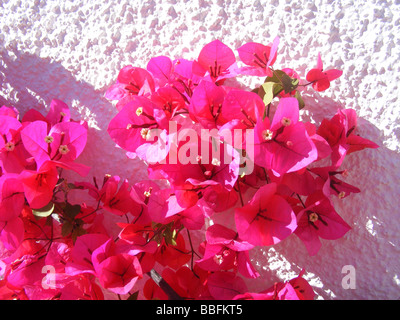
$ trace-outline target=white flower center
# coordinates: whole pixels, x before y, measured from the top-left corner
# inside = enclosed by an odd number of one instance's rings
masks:
[[[59,152],[63,155],[67,154],[70,150],[69,149],[67,146],[68,145],[61,145],[59,148]]]
[[[273,136],[273,132],[271,130],[267,129],[268,130],[263,131],[262,134],[263,139],[267,141],[271,140]]]

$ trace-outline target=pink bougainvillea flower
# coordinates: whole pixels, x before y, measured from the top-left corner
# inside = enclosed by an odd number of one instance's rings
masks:
[[[4,105],[0,107],[0,115],[3,116],[9,116],[17,119],[18,121],[19,117],[19,112],[15,107],[11,107],[5,106]]]
[[[103,209],[113,214],[121,216],[130,212],[135,216],[141,209],[141,204],[135,201],[132,195],[132,189],[129,183],[126,179],[121,182],[121,178],[118,176],[105,175],[101,186],[91,184],[92,183],[82,182],[76,183],[76,186],[88,190],[90,195],[97,201],[101,203]]]
[[[50,156],[51,160],[62,162],[72,162],[77,159],[84,149],[87,141],[87,129],[82,125],[78,123],[74,122],[62,122],[53,126],[50,131],[48,135],[54,139],[50,144],[50,150],[51,148]]]
[[[163,87],[165,85],[169,82],[173,72],[173,66],[172,62],[170,58],[165,56],[158,56],[150,59],[147,65],[147,69],[153,76],[155,80],[159,87]]]
[[[155,254],[155,258],[158,263],[165,267],[166,266],[176,270],[177,269],[188,262],[191,257],[191,252],[186,249],[186,245],[183,236],[179,233],[176,238],[176,245],[173,245],[166,243],[165,238],[163,238]]]
[[[157,164],[149,165],[148,171],[150,179],[159,178],[166,179],[170,182],[172,189],[185,190],[189,189],[188,184],[199,188],[203,188],[207,186],[220,184],[228,190],[232,189],[238,177],[239,172],[240,158],[238,152],[230,145],[217,142],[214,138],[202,141],[200,136],[192,138],[187,142],[182,141],[178,147],[179,159],[178,163],[170,161],[165,164]]]
[[[271,180],[281,184],[282,185],[286,185],[291,191],[296,193],[300,195],[309,195],[315,191],[319,187],[315,180],[314,176],[305,168],[295,172],[287,173],[280,177],[276,179],[272,174]]]
[[[117,252],[117,247],[113,239],[109,239],[93,251],[92,256],[92,260],[94,269],[102,287],[111,291],[117,294],[125,294],[129,292],[135,284],[138,279],[143,277],[141,266],[137,257],[126,253]]]
[[[159,125],[155,118],[154,111],[156,105],[148,99],[143,97],[137,97],[124,106],[124,107],[110,122],[107,130],[112,140],[120,147],[128,152],[135,153],[139,147],[146,147],[151,145],[155,142],[152,129],[157,129]]]
[[[220,86],[218,86],[211,82],[204,80],[202,80],[194,90],[190,101],[189,108],[189,112],[191,116],[194,120],[199,122],[204,128],[209,129],[219,127],[225,123],[225,120],[221,117],[222,107],[226,94],[225,90]]]
[[[51,127],[58,123],[63,122],[67,122],[71,121],[70,116],[69,106],[62,101],[57,99],[53,99],[50,104],[50,109],[46,117],[46,119]]]
[[[55,187],[58,180],[58,173],[57,169],[51,161],[47,161],[37,171],[27,170],[22,171],[19,178],[23,185],[24,191],[25,196],[31,208],[36,209],[41,208],[45,206],[49,203],[53,196],[53,191]]]
[[[62,288],[60,288],[60,300],[104,300],[104,295],[101,287],[96,283],[97,279],[89,275],[83,274],[76,277],[70,281]]]
[[[333,166],[338,167],[341,165],[346,155],[356,151],[362,150],[366,148],[379,148],[377,144],[354,133],[357,127],[357,116],[355,110],[351,109],[344,109],[342,110],[338,110],[336,114],[329,120],[327,119],[323,119],[317,131],[317,134],[324,138],[329,144],[332,149],[332,153],[331,158]]]
[[[199,201],[200,204],[205,206],[209,208],[214,212],[222,212],[228,209],[233,207],[237,202],[239,198],[238,193],[235,189],[227,190],[224,186],[220,185],[211,185],[201,191],[201,198]]]
[[[254,42],[249,42],[243,45],[237,49],[240,57],[241,61],[251,67],[243,67],[239,69],[241,74],[244,74],[258,76],[272,76],[272,72],[270,68],[276,60],[277,54],[277,50],[279,43],[279,37],[276,37],[273,42],[273,43],[266,46],[262,44]]]
[[[193,61],[184,59],[178,59],[173,61],[174,69],[173,76],[174,80],[172,82],[171,87],[178,91],[182,96],[186,103],[189,103],[194,89],[204,77],[207,71],[203,69],[197,61]]]
[[[127,180],[122,181],[122,183],[120,186],[120,177],[114,176],[107,179],[103,185],[101,190],[99,190],[98,199],[101,200],[103,209],[116,215],[123,215],[132,212],[136,213],[136,211],[140,210],[140,205],[135,202],[131,196],[131,188]]]
[[[277,183],[271,183],[260,188],[246,205],[241,208],[235,209],[235,217],[236,227],[240,238],[256,246],[267,246],[275,244],[288,237],[297,227],[296,217],[292,209],[283,197],[276,194],[277,187]]]
[[[155,88],[154,80],[152,76],[146,69],[135,67],[128,65],[120,70],[117,80],[117,82],[108,89],[105,95],[106,98],[110,100],[118,100],[116,107],[120,110],[129,102],[137,96],[140,95],[148,95],[154,92]]]
[[[137,255],[140,253],[147,253],[153,258],[150,268],[146,267],[146,268],[151,269],[155,263],[155,259],[154,254],[157,250],[159,244],[155,241],[150,241],[146,238],[154,235],[154,231],[150,226],[146,226],[140,225],[135,222],[129,224],[125,223],[119,223],[118,226],[122,228],[121,232],[118,235],[120,239],[117,244],[119,251],[127,253],[131,255]],[[143,258],[141,258],[141,262],[143,271],[145,272],[143,266]],[[149,263],[149,261],[146,262]]]
[[[243,293],[247,291],[247,287],[244,281],[241,277],[237,276],[234,272],[223,271],[219,271],[213,273],[209,275],[207,284],[211,296],[216,300],[230,300],[239,294]]]
[[[46,116],[42,115],[38,110],[34,109],[29,109],[24,115],[21,122],[25,125],[32,122],[39,121],[45,121],[48,125],[48,131],[53,126],[58,123],[63,122],[68,122],[72,121],[68,105],[62,101],[57,99],[53,99],[50,104],[49,112]]]
[[[331,155],[332,153],[332,149],[327,141],[323,137],[318,134],[317,135],[317,130],[316,125],[313,124],[309,122],[305,122],[304,125],[305,123],[306,130],[310,138],[313,142],[316,147],[318,155],[316,161],[323,159]]]
[[[149,214],[154,222],[166,224],[173,220],[175,215],[183,211],[186,208],[182,208],[177,201],[172,189],[163,189],[156,191],[152,191],[152,195],[149,199],[148,206]]]
[[[316,183],[328,199],[332,195],[337,196],[340,200],[348,196],[352,193],[358,193],[362,191],[358,188],[342,181],[336,177],[339,176],[345,177],[348,173],[348,170],[335,170],[335,167],[321,167],[311,168],[310,171],[317,176]]]
[[[236,295],[233,299],[236,300],[313,300],[315,297],[315,293],[310,285],[302,276],[304,273],[303,269],[299,275],[299,276],[287,282],[278,282],[268,289],[259,293],[253,293],[247,292],[243,294]]]
[[[330,240],[335,240],[344,236],[351,228],[337,213],[329,200],[321,191],[318,191],[307,197],[304,209],[298,213],[298,226],[295,233],[302,241],[306,247],[308,252],[311,256],[316,255],[321,247],[321,242],[319,238]]]
[[[5,174],[0,177],[0,221],[6,221],[14,219],[18,217],[21,213],[24,207],[25,201],[24,192],[24,188],[22,183],[19,179],[19,175],[15,174]]]
[[[306,80],[312,83],[312,87],[317,91],[320,91],[318,92],[324,91],[330,87],[330,82],[338,78],[342,75],[342,71],[337,69],[323,70],[323,64],[321,58],[320,53],[318,53],[318,57],[317,64],[316,68],[312,69],[308,72],[306,76]]]
[[[22,128],[23,128],[20,122],[15,118],[11,116],[5,115],[0,115],[0,165],[4,173],[19,173],[28,166],[31,164],[28,158],[30,158],[29,154],[21,141],[21,137],[20,133]]]
[[[22,289],[26,286],[36,286],[41,287],[42,280],[44,276],[42,270],[45,264],[44,254],[28,254],[30,255],[25,255],[14,261],[11,265],[11,270],[7,277],[7,281],[10,286],[16,288]]]
[[[100,263],[97,268],[96,272],[99,278],[101,284],[103,288],[107,289],[117,294],[126,294],[132,289],[135,284],[137,280],[143,277],[142,270],[139,261],[137,257],[126,254],[116,254],[116,255],[109,257]]]
[[[229,68],[236,64],[236,58],[234,52],[229,47],[218,40],[214,40],[208,44],[203,47],[199,54],[198,61],[199,65],[207,72],[213,82],[216,82],[229,77],[236,76],[236,73],[230,72]]]
[[[176,90],[171,87],[162,87],[157,90],[151,97],[152,102],[156,104],[155,108],[162,110],[166,115],[167,119],[171,119],[175,114],[179,110],[185,108],[185,101],[180,93]]]
[[[25,233],[24,224],[21,218],[15,216],[15,218],[5,221],[0,220],[0,240],[6,249],[12,252],[16,251],[22,242],[24,238]]]
[[[221,118],[224,119],[224,128],[235,129],[242,129],[253,128],[257,120],[258,115],[262,114],[264,112],[265,106],[262,100],[256,93],[233,89],[227,93],[222,105],[221,112]],[[225,122],[230,122],[228,124]]]
[[[196,267],[196,264],[192,270],[185,266],[181,267],[175,271],[168,268],[164,268],[161,275],[165,281],[179,297],[196,300],[197,299],[205,300],[212,299],[208,292],[206,283],[207,282],[208,273]],[[156,299],[165,300],[172,299],[150,278],[145,284],[143,290],[143,294],[147,300],[152,300]]]
[[[309,283],[303,277],[305,271],[304,268],[296,278],[290,280],[289,282],[294,289],[300,301],[301,300],[313,300],[315,297],[315,293],[313,289]]]
[[[215,224],[207,228],[206,235],[205,252],[203,258],[195,262],[203,269],[210,271],[231,270],[229,269],[237,270],[246,277],[251,278],[255,278],[259,276],[258,273],[252,265],[249,258],[248,251],[254,247],[254,246],[245,241],[241,241],[238,237],[238,233],[219,224]]]
[[[303,123],[298,121],[299,117],[299,110],[297,98],[282,98],[280,101],[271,124],[270,125],[268,116],[263,121],[262,116],[258,118],[255,128],[255,135],[254,139],[255,149],[255,163],[268,169],[273,170],[274,174],[279,176],[285,173],[297,171],[307,166],[318,158],[318,153],[314,143],[308,135],[307,131]]]
[[[215,224],[207,228],[206,233],[206,239],[208,244],[214,245],[219,244],[224,246],[235,251],[247,251],[255,247],[253,245],[240,239],[238,233],[233,230],[226,227],[220,224]]]
[[[84,273],[89,273],[95,275],[94,267],[93,266],[92,255],[94,251],[109,240],[109,236],[105,234],[97,233],[90,234],[86,234],[78,237],[71,251],[71,256],[70,260],[66,263],[65,269],[66,273],[72,275],[76,275]]]
[[[79,123],[73,122],[62,122],[55,124],[48,132],[48,126],[46,122],[42,121],[34,121],[25,126],[21,133],[22,141],[26,149],[35,159],[38,168],[40,168],[45,161],[52,160],[60,162],[71,163],[81,154],[85,147],[87,139],[87,129]]]

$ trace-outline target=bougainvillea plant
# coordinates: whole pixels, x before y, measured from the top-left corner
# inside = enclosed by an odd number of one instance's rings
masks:
[[[245,279],[261,278],[251,259],[252,250],[258,246],[269,247],[295,235],[302,241],[310,255],[316,255],[321,247],[321,239],[334,240],[342,237],[351,229],[335,209],[333,198],[343,199],[361,190],[343,181],[349,171],[341,168],[344,158],[350,153],[379,146],[357,134],[357,116],[353,109],[341,109],[318,124],[302,121],[301,112],[305,105],[302,95],[306,86],[323,92],[343,73],[337,69],[324,70],[320,54],[315,68],[310,68],[303,80],[293,68],[275,68],[279,41],[277,37],[271,44],[247,43],[237,49],[238,59],[233,50],[218,40],[205,45],[195,60],[171,59],[165,56],[152,57],[145,68],[129,65],[120,70],[117,80],[106,92],[106,97],[115,102],[118,113],[109,122],[108,133],[117,146],[125,150],[128,158],[139,158],[148,164],[148,180],[132,183],[121,177],[107,175],[89,182],[85,180],[90,168],[76,161],[87,143],[88,125],[83,121],[73,121],[67,104],[53,99],[46,116],[31,108],[23,117],[14,107],[0,107],[0,299],[104,299],[112,296],[127,299],[188,299],[192,300],[249,299],[314,299],[315,293],[303,276],[304,270],[295,278],[285,282],[273,283],[260,292],[249,292]],[[239,88],[234,80],[242,76],[253,76],[262,79],[257,87],[250,91]],[[71,170],[82,176],[81,181],[67,181],[64,173]]]

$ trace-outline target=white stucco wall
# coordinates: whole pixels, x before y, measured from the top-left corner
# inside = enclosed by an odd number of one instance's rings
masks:
[[[262,290],[278,279],[285,280],[297,275],[301,268],[306,268],[306,275],[320,299],[400,299],[400,269],[399,256],[400,198],[398,183],[400,179],[400,109],[399,94],[400,72],[400,0],[315,0],[257,0],[160,0],[138,1],[117,0],[103,1],[0,0],[0,104],[13,105],[23,113],[32,107],[44,112],[54,97],[69,104],[74,118],[83,118],[89,122],[90,130],[88,145],[79,161],[93,167],[89,179],[94,175],[100,177],[105,173],[116,174],[133,182],[148,178],[145,165],[137,161],[127,159],[123,151],[115,148],[106,131],[109,122],[117,110],[103,96],[105,91],[114,81],[120,68],[128,64],[145,67],[150,58],[157,55],[167,55],[171,57],[196,58],[203,45],[217,38],[234,49],[247,41],[269,43],[277,34],[281,39],[276,66],[295,68],[303,78],[307,69],[315,65],[317,55],[320,51],[325,67],[343,69],[343,76],[332,84],[332,88],[320,94],[310,90],[304,117],[319,122],[323,116],[332,117],[339,105],[355,109],[360,117],[358,134],[381,145],[379,150],[367,150],[349,156],[343,165],[352,172],[346,181],[359,187],[363,191],[337,204],[337,210],[353,228],[345,237],[333,242],[325,241],[317,256],[309,257],[304,246],[295,235],[274,247],[254,250],[252,256],[263,278],[248,284],[251,289]],[[345,290],[342,286],[341,268],[346,265],[354,265],[356,272],[356,289]]]

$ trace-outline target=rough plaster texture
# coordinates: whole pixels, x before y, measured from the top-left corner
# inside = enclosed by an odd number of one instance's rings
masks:
[[[117,111],[103,96],[106,89],[115,79],[120,68],[128,64],[144,67],[152,56],[167,55],[171,57],[196,58],[202,46],[216,38],[235,49],[246,41],[269,42],[277,35],[282,37],[276,66],[295,68],[303,78],[307,69],[315,65],[317,55],[320,51],[326,68],[334,67],[344,70],[343,76],[327,91],[320,94],[310,91],[303,117],[318,122],[325,116],[331,117],[339,106],[354,108],[360,117],[358,133],[382,146],[377,150],[369,150],[349,156],[344,165],[352,174],[345,180],[361,188],[362,192],[337,203],[337,210],[353,228],[344,238],[334,242],[325,241],[317,256],[310,258],[300,240],[294,236],[271,248],[256,248],[251,255],[262,276],[261,280],[249,281],[249,288],[259,291],[269,287],[273,281],[293,278],[303,267],[319,299],[398,299],[400,295],[399,231],[400,221],[400,207],[398,183],[400,179],[400,114],[399,110],[400,52],[400,0],[319,0],[315,1],[295,0],[198,0],[102,1],[0,0],[0,104],[13,105],[23,113],[32,106],[44,112],[53,98],[61,99],[71,106],[73,117],[87,120],[90,127],[88,146],[79,161],[92,166],[91,176],[101,177],[104,173],[117,174],[134,182],[147,178],[145,164],[125,158],[123,150],[115,148],[106,131],[108,123]],[[354,265],[356,272],[356,289],[345,290],[342,286],[342,268],[346,265]],[[250,87],[255,80],[244,79]]]

